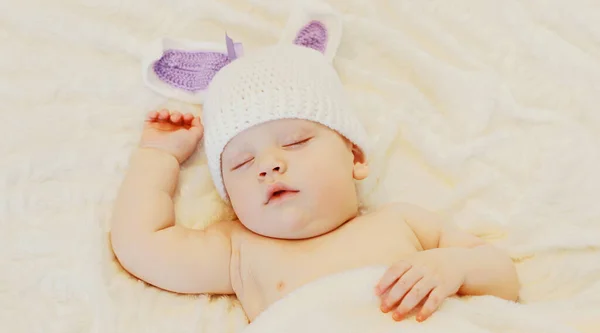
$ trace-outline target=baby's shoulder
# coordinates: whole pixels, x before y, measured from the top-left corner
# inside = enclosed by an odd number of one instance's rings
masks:
[[[428,215],[426,210],[419,206],[413,204],[402,202],[388,202],[374,208],[369,209],[366,213],[361,216],[377,219],[385,218],[386,219],[393,218],[401,222],[407,222],[407,218],[412,218],[416,216],[423,216]]]
[[[400,230],[407,232],[411,232],[412,230],[411,222],[420,210],[420,207],[401,202],[390,202],[369,209],[361,214],[350,223],[358,228],[367,229],[377,229],[381,232],[383,230],[394,231],[398,232]]]
[[[439,214],[417,205],[403,202],[391,202],[382,205],[367,215],[371,215],[370,219],[384,223],[391,227],[390,223],[393,224],[402,224],[402,226],[410,229],[421,242],[427,245],[436,241],[445,226],[448,225],[447,220]]]

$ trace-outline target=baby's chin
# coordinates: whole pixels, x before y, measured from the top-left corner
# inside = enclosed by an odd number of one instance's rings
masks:
[[[332,221],[327,221],[311,215],[304,209],[294,209],[290,207],[276,215],[262,220],[264,223],[257,233],[267,237],[282,239],[296,240],[312,238],[323,235],[339,227],[340,223],[332,223]]]

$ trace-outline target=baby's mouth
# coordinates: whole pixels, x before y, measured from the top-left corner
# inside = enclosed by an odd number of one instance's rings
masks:
[[[280,190],[278,191],[273,192],[268,201],[266,204],[279,202],[293,196],[300,191],[286,190]]]
[[[279,202],[286,199],[291,197],[298,193],[299,191],[288,186],[282,183],[276,183],[269,186],[267,190],[265,201],[265,205],[271,203]]]

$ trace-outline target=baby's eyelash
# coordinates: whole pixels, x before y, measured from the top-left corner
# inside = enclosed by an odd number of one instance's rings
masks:
[[[254,159],[251,158],[247,160],[246,160],[243,162],[234,166],[231,170],[232,171],[234,171],[238,169],[244,165],[248,163]]]
[[[296,145],[302,144],[307,142],[313,138],[311,137],[308,138],[294,142],[290,144],[286,145],[283,146],[285,147],[290,147]]]

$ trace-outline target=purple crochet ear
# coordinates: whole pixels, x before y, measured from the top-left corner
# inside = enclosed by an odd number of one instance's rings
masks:
[[[161,58],[154,64],[153,68],[159,79],[168,84],[177,88],[192,92],[195,92],[206,89],[214,76],[220,69],[230,62],[226,54],[214,52],[192,51],[166,50]]]
[[[298,32],[294,41],[294,44],[303,46],[314,49],[322,53],[325,53],[327,46],[328,39],[328,35],[327,30],[324,24],[318,21],[314,20],[306,25]]]
[[[158,78],[162,81],[174,87],[190,92],[197,92],[206,89],[217,72],[239,56],[242,51],[241,43],[235,43],[226,35],[227,54],[213,51],[195,51],[177,50],[171,49],[164,51],[162,57],[153,64],[153,69]]]

